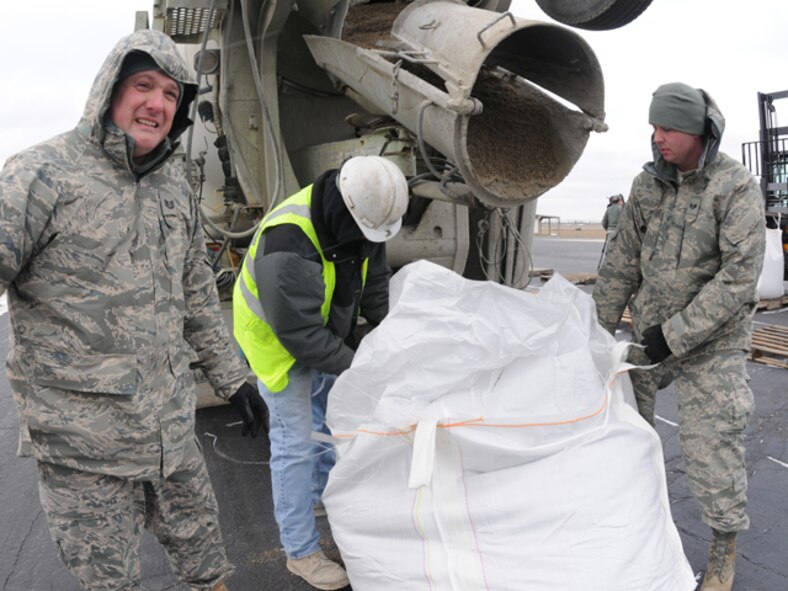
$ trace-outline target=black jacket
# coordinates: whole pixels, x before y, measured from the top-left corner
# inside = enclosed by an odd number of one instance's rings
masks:
[[[391,271],[387,263],[384,243],[373,243],[366,240],[345,206],[336,184],[337,170],[322,174],[312,186],[311,216],[324,258],[335,263],[336,281],[328,322],[324,327],[320,311],[324,298],[321,258],[308,237],[296,225],[286,224],[269,228],[261,237],[254,263],[260,301],[270,324],[282,344],[299,363],[335,375],[350,366],[354,353],[353,333],[359,312],[374,326],[380,323],[388,312],[388,287]],[[362,264],[365,257],[370,257],[366,285],[362,284]]]

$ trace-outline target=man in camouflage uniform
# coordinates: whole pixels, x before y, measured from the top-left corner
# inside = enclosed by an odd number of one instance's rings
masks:
[[[602,227],[606,232],[608,237],[614,233],[617,228],[624,202],[623,195],[618,194],[613,196],[609,197],[607,206],[601,222]]]
[[[601,224],[606,233],[604,242],[598,265],[599,269],[605,256],[611,239],[617,228],[624,202],[623,195],[618,194],[609,197],[609,201],[602,219]]]
[[[631,360],[640,365],[656,364],[654,368],[631,371],[640,414],[654,425],[656,391],[674,382],[679,406],[679,437],[691,489],[703,508],[703,520],[713,529],[707,571],[701,590],[708,591],[731,590],[734,576],[736,532],[750,526],[746,511],[746,476],[742,435],[753,410],[753,396],[746,379],[746,354],[751,345],[752,320],[757,301],[756,286],[764,254],[764,213],[760,189],[744,166],[718,150],[725,121],[708,93],[677,82],[660,86],[654,94],[649,113],[654,158],[635,179],[593,293],[600,323],[613,333],[627,303],[630,307],[635,337],[646,349],[633,349]]]
[[[264,410],[254,387],[246,382],[247,370],[233,350],[221,314],[213,274],[207,260],[196,200],[186,181],[182,162],[171,157],[178,137],[191,122],[186,115],[197,88],[173,42],[160,32],[140,31],[120,40],[98,73],[78,127],[10,158],[0,176],[0,290],[7,289],[13,341],[6,368],[20,416],[20,455],[37,458],[40,496],[54,543],[64,564],[88,590],[125,590],[140,589],[139,537],[142,526],[152,531],[165,548],[177,576],[194,590],[226,589],[222,581],[234,570],[224,553],[218,519],[218,508],[195,434],[195,390],[191,362],[203,368],[214,390],[241,409],[245,431],[258,431]]]

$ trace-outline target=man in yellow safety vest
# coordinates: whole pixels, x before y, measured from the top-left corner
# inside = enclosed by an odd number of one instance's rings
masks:
[[[375,155],[350,158],[340,169],[326,172],[313,183],[268,212],[249,247],[234,292],[234,334],[258,380],[258,389],[269,410],[270,463],[276,519],[289,570],[319,589],[339,589],[349,584],[344,568],[327,558],[320,549],[314,514],[323,506],[320,500],[334,457],[333,448],[310,440],[311,431],[327,432],[325,417],[328,393],[337,375],[349,367],[355,352],[353,333],[360,312],[373,327],[388,313],[388,289],[391,272],[386,260],[385,242],[398,233],[408,202],[408,186],[402,171],[389,160]]]

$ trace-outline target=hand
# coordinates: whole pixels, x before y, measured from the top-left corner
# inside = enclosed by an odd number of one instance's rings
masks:
[[[660,325],[655,325],[644,330],[641,344],[645,346],[645,353],[653,363],[660,363],[673,353],[667,343],[662,329]]]
[[[236,392],[228,400],[239,410],[243,424],[241,433],[243,437],[250,433],[253,439],[256,437],[262,425],[266,424],[267,409],[260,395],[255,387],[245,381]]]

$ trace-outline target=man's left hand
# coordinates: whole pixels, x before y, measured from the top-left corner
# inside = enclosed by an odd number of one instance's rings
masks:
[[[653,363],[660,363],[672,354],[666,340],[662,329],[660,325],[654,325],[643,331],[643,338],[640,344],[645,345],[645,353]]]

